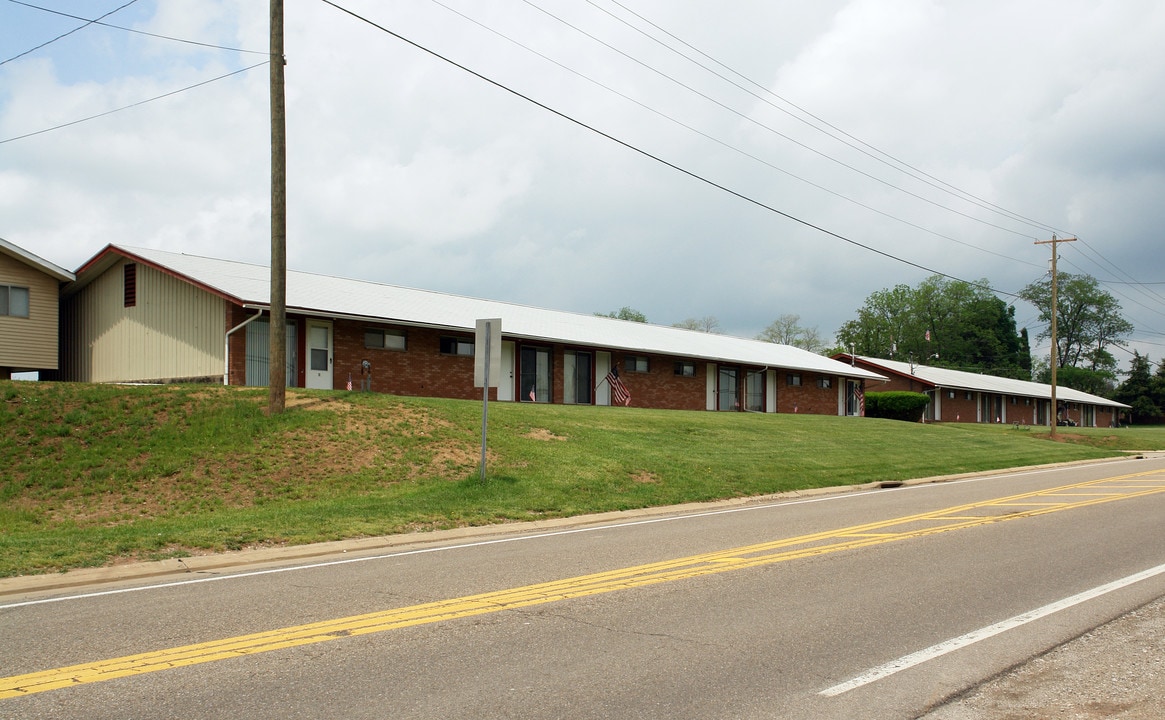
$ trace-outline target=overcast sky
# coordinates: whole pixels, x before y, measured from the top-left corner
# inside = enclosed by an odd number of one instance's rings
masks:
[[[319,0],[287,0],[288,264],[289,268],[585,313],[632,306],[660,325],[715,315],[725,333],[752,338],[780,314],[795,313],[829,340],[872,292],[899,284],[915,285],[935,271],[970,281],[986,278],[1004,299],[1047,272],[1052,232],[1081,238],[1062,247],[1060,270],[1093,274],[1117,297],[1137,331],[1134,345],[1158,362],[1165,354],[1165,6],[1160,0],[980,2],[910,0],[685,2],[674,0],[338,0],[337,4],[498,84],[492,84]],[[234,49],[219,49],[91,25],[33,51],[84,22],[0,0],[0,184],[0,237],[72,271],[111,242],[268,264],[270,250],[268,68],[263,65],[154,102],[28,137],[23,136],[187,88],[267,60],[267,3],[254,0],[138,0],[103,21],[148,33]],[[90,19],[127,0],[31,0],[36,4]],[[1032,307],[1017,303],[1017,319],[1034,337],[1041,330]]]

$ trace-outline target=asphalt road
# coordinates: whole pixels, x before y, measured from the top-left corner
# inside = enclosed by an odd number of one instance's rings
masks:
[[[355,543],[316,558],[223,568],[221,558],[194,558],[167,566],[192,571],[145,579],[131,570],[97,573],[117,581],[63,588],[95,574],[0,581],[0,718],[659,718],[916,718],[1015,666],[1165,595],[1165,460],[1145,459],[1015,473],[894,489],[724,505],[392,541],[391,548]]]

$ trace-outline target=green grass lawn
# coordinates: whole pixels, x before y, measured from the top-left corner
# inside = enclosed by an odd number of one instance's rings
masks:
[[[862,418],[665,411],[609,407],[490,404],[488,481],[479,482],[481,403],[353,393],[290,390],[286,414],[266,416],[266,390],[201,386],[132,387],[0,381],[0,577],[100,565],[123,559],[156,559],[254,546],[293,544],[588,513],[1093,458],[1165,446],[1165,428],[1092,430],[1060,428],[1061,442],[1048,442],[1047,430],[998,425],[914,424]]]

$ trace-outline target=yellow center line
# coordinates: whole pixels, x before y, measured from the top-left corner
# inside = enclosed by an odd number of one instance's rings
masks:
[[[1154,471],[1070,485],[796,537],[535,584],[256,633],[0,678],[0,700],[69,687],[333,640],[509,610],[749,568],[903,540],[1165,492],[1165,476]],[[970,515],[969,510],[1014,506],[1031,508],[1002,515]],[[1070,491],[1087,488],[1104,492],[1078,494],[1083,500],[1045,503],[1036,498],[1068,497]],[[1160,477],[1154,484],[1114,484],[1155,475]],[[931,526],[893,531],[922,522],[938,523]],[[1127,492],[1106,492],[1120,488]]]

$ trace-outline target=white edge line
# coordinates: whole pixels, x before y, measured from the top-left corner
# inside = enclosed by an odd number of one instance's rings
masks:
[[[1165,563],[1152,568],[1071,596],[955,638],[946,640],[923,650],[912,653],[880,666],[871,669],[852,679],[821,691],[819,695],[833,697],[885,678],[899,672],[1052,614],[1152,577],[1165,573]]]
[[[450,545],[323,562],[177,581],[25,601],[0,605],[1,610],[79,600],[207,583],[329,567],[437,552],[451,551],[512,542],[535,540],[580,533],[627,528],[650,524],[769,509],[780,507],[848,499],[886,492],[881,489],[797,500],[790,500],[688,514],[632,521],[608,525],[602,525]],[[1043,468],[1010,473],[996,474],[941,483],[909,486],[895,489],[896,492],[927,489],[981,481],[1004,479],[1055,471],[1060,468]]]

